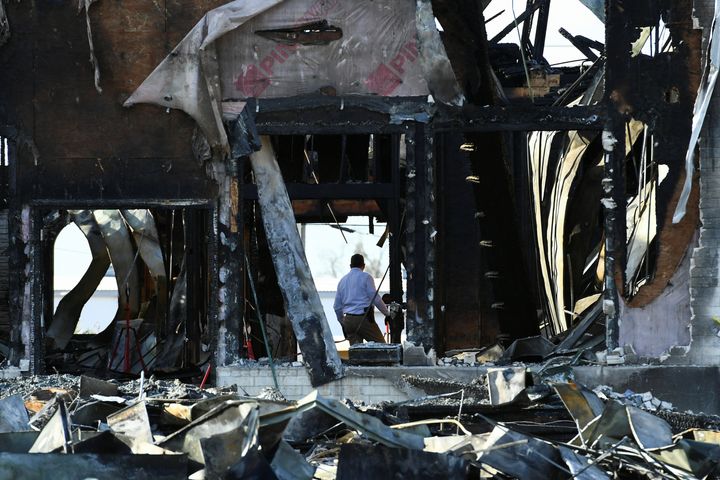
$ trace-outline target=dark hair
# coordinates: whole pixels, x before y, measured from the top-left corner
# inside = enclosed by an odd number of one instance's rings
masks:
[[[392,302],[392,298],[391,294],[387,293],[382,296],[382,299],[384,303]]]
[[[350,264],[351,268],[359,268],[364,266],[364,259],[363,255],[359,254],[355,254],[351,257],[351,260]]]

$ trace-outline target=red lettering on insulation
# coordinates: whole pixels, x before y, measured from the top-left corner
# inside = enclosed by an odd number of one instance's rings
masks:
[[[401,47],[396,56],[387,64],[383,63],[365,80],[365,84],[370,92],[383,96],[389,96],[403,83],[402,76],[405,74],[406,64],[411,64],[415,62],[419,55],[416,41],[411,41]]]

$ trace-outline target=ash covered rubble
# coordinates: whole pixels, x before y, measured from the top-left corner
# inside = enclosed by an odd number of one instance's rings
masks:
[[[412,401],[366,405],[320,397],[315,391],[297,402],[286,401],[278,390],[268,389],[256,398],[238,395],[232,388],[206,388],[151,377],[127,382],[61,375],[20,378],[0,384],[0,478],[193,478],[345,479],[364,478],[483,478],[504,479],[715,478],[720,469],[720,417],[675,411],[670,404],[654,397],[652,393],[616,392],[604,385],[593,391],[571,381],[557,382],[529,368],[504,367],[503,379],[512,384],[519,375],[524,385],[512,397],[510,386],[501,398],[492,398],[499,381],[489,374],[467,383],[404,375],[402,381],[434,393]]]

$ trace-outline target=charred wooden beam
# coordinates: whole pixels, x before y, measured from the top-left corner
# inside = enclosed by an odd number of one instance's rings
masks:
[[[426,98],[377,99],[372,97],[299,97],[301,98],[258,102],[258,111],[255,116],[257,128],[261,134],[272,135],[306,134],[403,133],[407,122],[431,122],[434,131],[467,131],[602,130],[606,116],[604,105],[575,107],[520,105],[515,106],[469,105],[458,107],[428,103]]]
[[[437,132],[451,131],[476,132],[509,131],[554,131],[587,130],[602,130],[606,119],[605,107],[601,105],[568,107],[558,106],[485,106],[467,105],[460,109],[455,109],[440,107],[432,122],[433,129]]]
[[[501,30],[497,35],[490,39],[490,43],[497,43],[501,40],[506,36],[520,24],[531,18],[535,11],[543,5],[550,2],[547,0],[536,0],[534,3],[530,4],[526,10],[519,15],[517,15],[516,19]]]
[[[263,137],[261,150],[250,156],[252,166],[259,192],[258,202],[261,208],[263,221],[273,261],[285,303],[287,316],[291,322],[313,386],[318,386],[343,377],[342,367],[327,320],[310,272],[302,243],[297,228],[292,206],[277,163],[269,137]]]
[[[435,273],[435,246],[434,239],[437,233],[435,222],[434,161],[432,135],[424,124],[417,124],[413,131],[406,133],[407,171],[407,193],[406,226],[407,244],[406,269],[408,278],[407,287],[407,306],[406,329],[408,342],[423,346],[426,352],[435,347],[435,297],[434,293]]]
[[[340,217],[355,216],[382,216],[383,212],[375,200],[362,200],[333,200],[329,202],[330,207],[336,216]],[[328,218],[329,222],[332,218],[328,212],[326,203],[319,200],[293,200],[292,203],[295,216],[304,217]]]
[[[231,171],[225,172],[221,171],[218,176],[220,185],[220,193],[217,210],[217,259],[217,347],[215,354],[217,365],[228,365],[234,363],[240,356],[242,334],[241,329],[244,307],[244,288],[245,276],[242,225],[242,217],[238,216],[239,201],[238,194],[239,183],[243,176]]]
[[[536,60],[540,62],[547,63],[544,58],[544,51],[546,39],[547,28],[549,19],[550,1],[543,3],[540,7],[538,13],[533,49],[533,55]]]
[[[619,346],[619,331],[620,299],[624,283],[626,248],[626,197],[625,174],[626,148],[626,116],[630,115],[622,92],[627,86],[627,65],[629,58],[635,30],[632,26],[622,0],[607,0],[606,51],[607,59],[604,102],[608,111],[608,116],[602,138],[605,153],[604,170],[604,177],[602,181],[605,230],[605,271],[603,301],[603,311],[606,316],[606,345],[609,351]]]

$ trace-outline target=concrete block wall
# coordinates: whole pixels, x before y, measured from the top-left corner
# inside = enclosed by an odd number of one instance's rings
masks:
[[[409,396],[398,388],[393,380],[380,376],[360,375],[349,372],[347,376],[338,381],[322,386],[317,389],[320,395],[331,398],[340,399],[348,398],[354,401],[362,401],[369,404],[385,401],[396,402],[408,400]],[[271,369],[267,366],[261,367],[231,367],[219,367],[216,372],[216,383],[220,386],[226,386],[237,385],[239,394],[246,393],[250,396],[256,396],[265,388],[274,386]],[[289,400],[299,400],[314,390],[310,382],[309,377],[304,367],[289,367],[277,366],[276,373],[281,393]]]
[[[692,321],[692,342],[687,358],[689,362],[700,365],[720,365],[720,325],[714,319],[720,320],[720,154],[720,124],[718,120],[720,112],[720,89],[716,87],[704,125],[700,141],[700,217],[702,225],[700,229],[699,244],[693,253],[690,272],[690,286]],[[695,0],[695,14],[704,30],[703,43],[705,52],[714,14],[714,0]]]
[[[0,379],[7,380],[16,378],[21,376],[23,374],[19,368],[10,366],[12,367],[8,367],[0,369]]]

